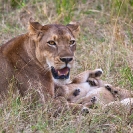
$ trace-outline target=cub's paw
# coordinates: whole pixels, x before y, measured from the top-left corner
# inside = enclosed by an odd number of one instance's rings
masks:
[[[102,69],[95,69],[95,77],[100,77],[103,73]]]
[[[87,78],[99,78],[103,73],[102,69],[96,69],[94,70],[89,72],[89,77]]]
[[[89,112],[89,108],[85,107],[83,107],[81,111],[82,114],[88,114]]]
[[[73,92],[73,96],[78,96],[80,93],[80,89],[75,89],[74,94]]]
[[[97,80],[93,79],[95,78],[90,78],[86,81],[92,86],[97,86],[98,84]]]
[[[94,105],[97,100],[96,97],[92,97],[91,101]]]
[[[118,90],[111,85],[109,84],[105,84],[105,88],[113,94],[113,96],[118,97],[120,96],[118,96],[119,94]]]
[[[109,84],[105,84],[105,88],[109,91],[112,92],[112,86]]]

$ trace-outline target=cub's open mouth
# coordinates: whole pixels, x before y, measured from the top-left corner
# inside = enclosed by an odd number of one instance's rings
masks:
[[[68,79],[69,77],[70,72],[70,68],[66,67],[65,67],[61,69],[56,69],[53,67],[51,67],[51,71],[54,78],[57,79]]]

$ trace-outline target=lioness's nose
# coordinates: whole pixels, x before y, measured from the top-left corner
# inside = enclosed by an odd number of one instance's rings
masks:
[[[73,58],[60,58],[61,61],[66,63],[66,64],[73,60]]]

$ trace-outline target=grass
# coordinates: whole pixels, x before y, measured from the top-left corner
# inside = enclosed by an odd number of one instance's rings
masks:
[[[0,30],[1,28],[0,37],[0,45],[6,42],[10,39],[19,34],[25,33],[27,30],[27,20],[32,17],[43,24],[52,23],[56,22],[66,24],[72,21],[78,21],[81,25],[81,31],[79,39],[77,41],[76,63],[75,68],[72,72],[72,77],[77,74],[85,70],[99,68],[103,69],[104,73],[102,78],[108,82],[117,86],[128,89],[132,90],[133,82],[133,78],[132,74],[133,68],[132,61],[133,63],[133,38],[132,40],[133,32],[133,4],[132,0],[105,0],[96,0],[92,1],[88,0],[80,0],[82,1],[74,0],[45,0],[47,1],[39,0],[28,0],[30,1],[22,0],[16,0],[6,1],[0,0]],[[120,110],[119,112],[111,111],[106,113],[99,109],[95,110],[89,114],[85,116],[80,114],[72,115],[71,111],[68,111],[56,118],[51,117],[51,113],[55,110],[49,102],[44,108],[40,105],[34,105],[28,100],[30,97],[30,93],[25,97],[23,98],[18,95],[20,94],[12,95],[1,105],[0,112],[0,132],[5,133],[9,132],[14,133],[30,133],[34,132],[39,133],[85,133],[109,133],[114,132],[123,133],[132,132],[133,122],[133,114],[129,114],[126,112]],[[14,6],[13,7],[12,2],[14,2]]]

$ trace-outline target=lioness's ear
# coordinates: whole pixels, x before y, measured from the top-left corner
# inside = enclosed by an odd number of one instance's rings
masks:
[[[71,22],[70,24],[66,25],[71,31],[73,33],[74,37],[77,37],[79,34],[80,28],[79,24],[75,22]]]
[[[40,32],[43,26],[39,23],[37,22],[33,22],[29,21],[29,27],[28,27],[30,34],[34,34],[38,32],[39,30]]]

